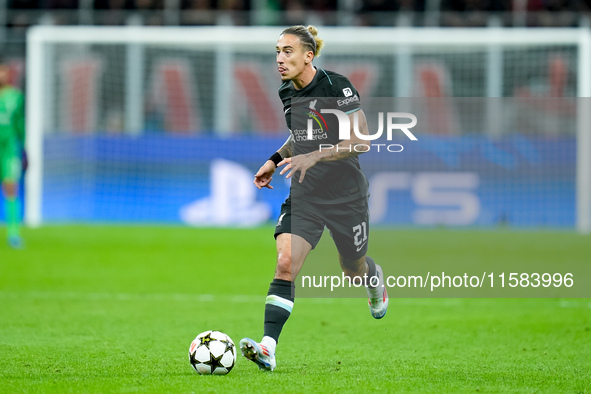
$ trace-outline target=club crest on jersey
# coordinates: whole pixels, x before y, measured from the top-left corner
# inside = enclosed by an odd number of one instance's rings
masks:
[[[351,89],[352,88],[347,87],[342,90],[345,97],[349,97],[353,95],[353,93]]]
[[[312,110],[316,110],[315,105],[316,107],[317,99],[315,99],[311,101],[309,105],[309,109]]]

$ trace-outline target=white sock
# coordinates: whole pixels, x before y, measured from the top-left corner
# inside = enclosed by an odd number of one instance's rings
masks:
[[[271,354],[274,354],[275,352],[276,347],[277,343],[276,342],[273,338],[268,336],[264,336],[261,342],[261,344],[262,344],[267,347]]]
[[[373,288],[366,287],[367,291],[368,294],[370,298],[378,298],[382,297],[383,293],[383,289],[380,285],[379,287]]]

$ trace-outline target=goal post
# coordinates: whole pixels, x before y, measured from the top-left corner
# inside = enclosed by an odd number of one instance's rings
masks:
[[[587,234],[591,233],[591,67],[591,31],[588,29],[581,29],[578,44],[579,51],[578,72],[579,85],[577,92],[577,138],[576,167],[576,230],[582,234]]]
[[[172,103],[163,123],[175,133],[194,132],[224,138],[263,129],[271,134],[282,125],[274,114],[276,107],[265,109],[266,102],[258,106],[258,113],[243,108],[237,97],[268,87],[248,69],[236,77],[232,65],[239,60],[264,59],[270,66],[262,73],[273,72],[274,46],[281,27],[94,27],[36,26],[28,30],[27,41],[27,147],[31,160],[26,180],[26,223],[33,228],[44,223],[45,141],[48,135],[57,135],[65,131],[77,135],[114,132],[132,137],[146,133],[150,115],[147,102],[159,104],[163,86],[182,86],[187,83],[200,83],[200,91],[186,90],[183,97],[167,97]],[[365,64],[364,77],[379,95],[393,97],[413,97],[416,93],[416,69],[418,60],[440,57],[454,61],[458,71],[449,76],[442,71],[455,85],[449,96],[510,97],[514,93],[507,81],[521,78],[520,67],[537,69],[541,51],[546,55],[556,48],[567,48],[576,81],[572,96],[577,97],[576,132],[575,226],[580,233],[591,233],[591,62],[591,31],[583,29],[506,29],[495,27],[483,29],[437,29],[322,27],[320,35],[328,45],[316,62],[321,67],[333,57],[346,70],[346,64],[377,56]],[[63,65],[73,59],[91,59],[94,52],[104,57],[95,62],[87,61],[82,70]],[[86,106],[88,100],[95,102],[98,109],[84,113],[83,119],[72,111]],[[99,68],[102,75],[114,75],[112,80],[102,82],[100,89],[92,84]],[[199,104],[201,115],[186,116],[187,103]],[[166,63],[155,59],[154,53],[167,52],[171,60]],[[486,116],[494,116],[499,110],[492,100]],[[79,86],[73,73],[84,75],[87,86]],[[92,184],[91,176],[81,176],[80,183]],[[71,109],[64,109],[64,100],[74,103]],[[462,69],[464,62],[475,62],[470,68]],[[483,130],[492,137],[499,130]],[[85,99],[69,96],[79,91]],[[200,71],[185,71],[186,64]],[[65,92],[64,83],[74,86]],[[379,76],[371,70],[379,66]],[[162,77],[153,75],[162,69]],[[269,105],[277,105],[275,96]],[[186,79],[177,81],[179,74]],[[90,165],[89,174],[96,170]],[[192,100],[183,101],[188,94]],[[348,53],[351,57],[337,57]]]

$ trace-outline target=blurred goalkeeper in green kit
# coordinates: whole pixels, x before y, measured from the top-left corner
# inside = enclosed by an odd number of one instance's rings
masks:
[[[0,64],[0,179],[4,203],[4,216],[7,226],[8,243],[12,248],[19,249],[24,247],[20,232],[20,223],[21,217],[19,191],[19,184],[23,169],[23,163],[26,163],[26,157],[24,153],[25,132],[24,111],[24,100],[22,92],[18,89],[10,85],[10,68],[4,64]]]

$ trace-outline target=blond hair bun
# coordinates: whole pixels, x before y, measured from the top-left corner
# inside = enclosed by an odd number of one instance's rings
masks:
[[[316,50],[314,55],[316,56],[320,56],[320,52],[321,50],[324,46],[324,40],[320,39],[318,36],[318,29],[314,26],[311,25],[307,26],[307,29],[310,33],[314,39],[316,44]]]

